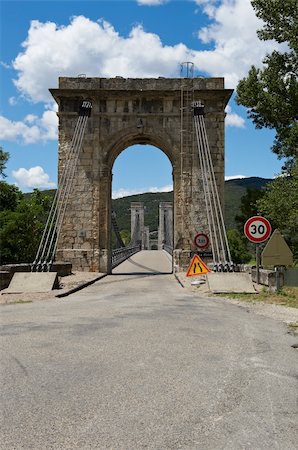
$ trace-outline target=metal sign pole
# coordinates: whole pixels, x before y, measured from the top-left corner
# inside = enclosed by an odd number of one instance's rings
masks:
[[[259,284],[260,284],[260,244],[256,244],[256,283]]]

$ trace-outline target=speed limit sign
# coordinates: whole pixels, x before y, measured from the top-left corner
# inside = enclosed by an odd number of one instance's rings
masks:
[[[207,235],[203,233],[197,233],[194,239],[194,243],[198,249],[205,249],[209,244],[209,239]]]
[[[258,243],[265,242],[263,241],[267,240],[271,233],[271,226],[268,220],[265,218],[261,216],[253,216],[247,220],[244,226],[244,232],[246,236],[251,242]]]

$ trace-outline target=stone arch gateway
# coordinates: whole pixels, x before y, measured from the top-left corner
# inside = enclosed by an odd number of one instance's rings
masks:
[[[190,253],[193,249],[193,237],[199,231],[206,231],[207,224],[202,182],[192,124],[191,101],[200,100],[205,104],[205,118],[208,138],[214,166],[217,185],[222,201],[224,185],[224,129],[225,107],[233,91],[224,88],[224,78],[159,78],[155,79],[95,78],[78,78],[59,77],[59,89],[49,89],[58,104],[59,130],[58,168],[58,180],[65,162],[65,155],[71,141],[77,121],[79,108],[83,100],[90,100],[92,104],[92,113],[87,125],[81,150],[74,184],[67,207],[56,254],[56,260],[71,261],[74,269],[86,271],[111,272],[111,201],[112,167],[117,156],[126,148],[135,144],[150,144],[162,150],[169,158],[173,166],[174,198],[174,207],[173,262],[174,270],[184,270],[189,262]]]

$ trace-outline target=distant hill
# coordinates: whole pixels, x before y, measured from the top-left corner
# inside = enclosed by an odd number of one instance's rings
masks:
[[[225,220],[227,228],[235,228],[235,217],[239,212],[240,205],[241,201],[241,197],[246,194],[246,188],[255,189],[264,189],[268,183],[270,183],[273,179],[269,179],[257,177],[250,177],[246,178],[236,179],[225,181]]]
[[[112,202],[113,208],[117,216],[117,221],[120,229],[130,229],[130,202],[143,202],[146,208],[145,217],[145,222],[150,228],[150,230],[157,230],[158,224],[158,212],[159,202],[166,201],[173,202],[173,192],[167,192],[163,193],[146,193],[115,199]],[[246,188],[257,189],[264,189],[267,184],[273,180],[257,177],[249,177],[249,178],[233,179],[225,182],[225,220],[227,228],[235,228],[235,217],[239,212],[241,198],[246,192]]]
[[[145,224],[150,227],[150,231],[157,230],[158,226],[159,202],[173,202],[173,192],[160,192],[158,193],[146,193],[129,196],[112,200],[112,206],[117,216],[117,222],[120,230],[130,230],[130,202],[143,202],[146,209],[145,212]],[[234,179],[225,182],[225,220],[227,228],[235,228],[235,223],[234,218],[239,212],[241,198],[246,192],[246,188],[264,189],[266,185],[273,180],[257,177],[250,177],[248,178]],[[55,190],[45,190],[44,193],[53,197]]]

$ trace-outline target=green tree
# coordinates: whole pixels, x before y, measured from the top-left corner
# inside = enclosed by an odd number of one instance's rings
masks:
[[[125,245],[128,245],[130,242],[131,238],[131,234],[129,230],[121,230],[120,234],[123,241]]]
[[[235,216],[235,223],[236,221],[238,231],[243,235],[244,226],[245,222],[251,217],[259,213],[257,204],[257,200],[263,197],[264,193],[263,189],[246,188],[246,194],[241,197],[240,208],[240,214]]]
[[[6,168],[6,164],[9,158],[9,153],[4,151],[2,147],[0,147],[0,176],[3,178],[7,177],[6,176],[5,172],[4,172]]]
[[[0,211],[9,210],[14,211],[16,208],[18,204],[22,199],[23,195],[19,188],[14,185],[9,184],[3,181],[0,181]]]
[[[43,194],[39,190],[35,190],[28,199],[24,197],[19,201],[14,210],[5,210],[0,213],[0,231],[1,253],[1,264],[11,263],[33,262],[39,243],[51,202],[51,199]]]
[[[227,231],[227,235],[231,254],[232,261],[236,264],[246,263],[250,261],[251,259],[251,255],[249,251],[247,250],[246,243],[244,240],[243,232],[242,235],[238,230],[232,229],[231,229]]]
[[[256,202],[260,212],[270,221],[273,228],[278,228],[283,235],[294,254],[294,258],[298,260],[298,162],[296,161],[290,172],[277,178],[267,186],[264,196]]]
[[[276,134],[272,149],[280,158],[284,157],[291,158],[297,156],[298,131],[298,61],[297,57],[298,41],[298,15],[297,0],[252,0],[252,4],[258,17],[264,21],[264,27],[258,31],[258,35],[261,40],[275,40],[279,43],[284,44],[286,51],[275,51],[263,60],[263,70],[252,66],[247,77],[241,80],[237,87],[236,102],[248,108],[248,117],[251,118],[257,128],[265,127],[275,129]]]

